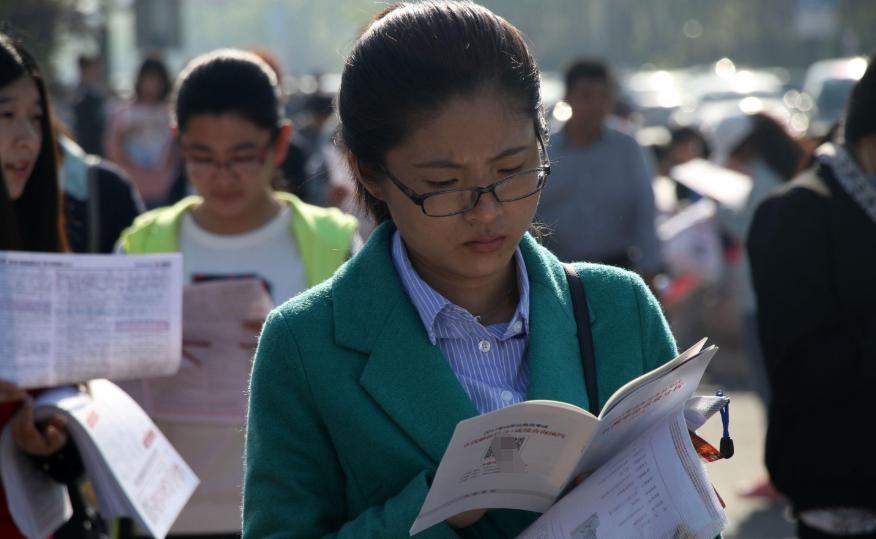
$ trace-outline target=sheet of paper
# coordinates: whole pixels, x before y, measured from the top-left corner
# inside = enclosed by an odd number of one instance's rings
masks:
[[[88,255],[0,252],[0,379],[11,380],[26,388],[55,386],[98,378],[128,379],[171,374],[179,368],[181,350],[181,309],[182,281],[181,258],[179,254],[138,256]]]
[[[596,428],[597,420],[576,407],[553,401],[529,401],[460,422],[454,432],[423,506],[410,531],[412,535],[463,511],[484,507],[499,507],[544,512],[554,501],[567,481],[570,471],[579,458],[580,450]]]
[[[743,209],[752,189],[752,181],[751,177],[717,165],[704,159],[694,159],[683,164],[673,167],[670,172],[670,177],[700,194],[714,200],[725,207],[738,211]]]
[[[61,409],[74,421],[68,421],[68,429],[80,450],[87,473],[94,483],[101,501],[114,500],[104,511],[107,516],[131,515],[154,537],[164,537],[199,483],[193,472],[141,408],[122,390],[108,380],[94,380],[88,384],[88,392],[60,399],[50,391],[40,397],[37,402],[37,417]]]
[[[0,437],[0,473],[9,511],[20,532],[29,539],[45,539],[72,516],[72,506],[65,486],[56,482],[38,468],[21,450],[16,447],[11,434],[11,424],[7,423]]]
[[[727,518],[698,458],[690,443],[682,414],[678,413],[659,424],[625,448],[558,502],[518,537],[522,539],[582,539],[600,537],[635,537],[643,539],[673,537],[688,539],[712,539],[727,526]]]
[[[673,275],[679,276],[689,274],[695,276],[703,282],[711,284],[719,281],[724,272],[723,248],[715,221],[716,205],[711,199],[704,198],[681,210],[658,225],[657,230],[661,243],[662,255]]]
[[[140,388],[133,388],[131,393],[154,419],[207,421],[240,424],[245,420],[247,408],[247,391],[252,361],[261,325],[273,306],[272,299],[260,281],[255,279],[233,279],[186,286],[184,290],[183,313],[183,360],[179,371],[174,376],[149,379],[122,386],[126,388],[140,383]]]

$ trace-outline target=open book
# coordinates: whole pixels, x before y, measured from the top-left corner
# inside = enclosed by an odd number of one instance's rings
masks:
[[[246,416],[249,375],[261,325],[274,305],[270,295],[260,280],[235,278],[188,285],[183,288],[183,358],[178,372],[172,376],[155,377],[120,382],[120,386],[140,404],[150,417],[158,421],[191,421],[238,425],[243,424]]]
[[[100,511],[103,517],[130,516],[154,537],[164,537],[199,483],[197,477],[138,405],[118,387],[106,380],[95,380],[89,383],[85,392],[72,387],[54,389],[41,394],[34,402],[35,416],[38,420],[59,413],[66,418],[69,437],[79,450],[88,477],[94,487]],[[7,424],[0,438],[0,474],[12,517],[21,532],[30,539],[41,539],[51,534],[72,515],[70,503],[65,486],[56,483],[34,465],[25,454],[16,447],[11,436],[11,424]]]
[[[179,369],[181,353],[182,258],[179,254],[127,256],[0,252],[0,378],[27,388],[47,387],[80,382],[96,378],[127,379],[174,374]]]
[[[693,394],[717,348],[712,346],[704,350],[705,338],[673,360],[621,387],[609,398],[598,418],[576,406],[554,401],[527,401],[458,423],[421,510],[410,531],[412,535],[461,512],[482,508],[508,508],[546,513],[521,536],[534,539],[593,537],[682,537],[689,539],[714,537],[726,526],[727,518],[690,441],[684,416],[685,404]],[[586,479],[556,502],[581,476]]]

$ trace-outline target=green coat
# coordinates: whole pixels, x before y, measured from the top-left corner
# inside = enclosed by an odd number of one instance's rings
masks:
[[[428,487],[457,422],[478,414],[438,347],[431,344],[416,310],[404,290],[391,260],[391,223],[378,228],[364,248],[329,280],[273,310],[264,327],[253,368],[247,435],[243,514],[243,536],[254,539],[292,537],[405,538],[425,498]],[[637,275],[612,267],[583,264],[577,266],[587,289],[598,374],[599,396],[605,400],[625,382],[676,356],[675,343],[657,302]],[[529,399],[551,399],[588,407],[573,312],[563,269],[555,257],[527,234],[520,243],[530,282]],[[538,516],[525,511],[493,510],[468,530],[455,530],[443,523],[421,533],[418,537],[514,537]]]

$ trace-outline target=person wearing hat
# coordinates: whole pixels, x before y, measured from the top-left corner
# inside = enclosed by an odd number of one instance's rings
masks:
[[[757,301],[758,323],[772,394],[766,445],[766,465],[775,486],[789,499],[797,520],[799,538],[876,537],[876,463],[856,448],[871,448],[876,440],[869,411],[873,408],[871,397],[876,376],[876,169],[876,55],[851,94],[844,126],[844,141],[819,146],[813,166],[758,206],[748,234],[747,244]]]

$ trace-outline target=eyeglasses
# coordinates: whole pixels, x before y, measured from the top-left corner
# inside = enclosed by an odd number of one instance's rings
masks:
[[[187,170],[191,176],[199,178],[214,178],[220,170],[225,169],[237,180],[258,174],[265,163],[270,145],[259,149],[256,154],[250,154],[232,157],[231,159],[224,161],[217,160],[212,158],[189,154],[184,156]]]
[[[513,202],[527,198],[542,190],[551,171],[550,165],[544,157],[545,164],[540,166],[514,173],[487,186],[461,189],[455,189],[418,194],[400,181],[383,166],[383,171],[396,187],[413,202],[420,206],[425,215],[433,217],[445,217],[465,213],[476,207],[482,195],[490,192],[498,202],[503,203]]]

